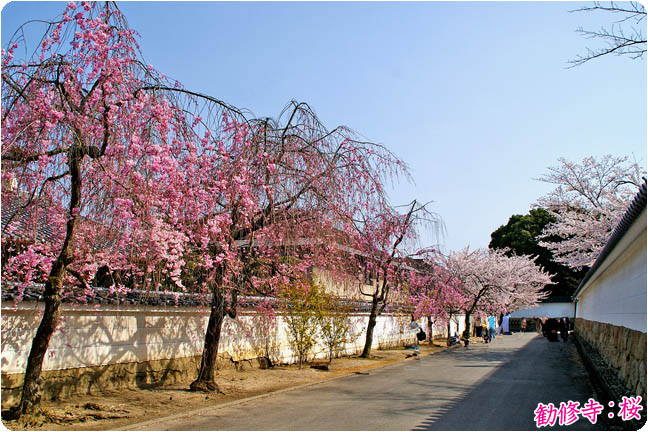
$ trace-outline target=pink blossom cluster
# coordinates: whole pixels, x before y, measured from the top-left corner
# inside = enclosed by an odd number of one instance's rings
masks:
[[[415,316],[429,316],[436,322],[446,322],[452,314],[464,314],[469,317],[473,314],[480,316],[510,312],[520,309],[532,307],[545,297],[544,287],[551,282],[550,276],[534,263],[533,256],[506,256],[506,251],[479,249],[471,251],[468,247],[459,251],[452,251],[446,256],[432,254],[426,257],[419,269],[410,272],[408,283],[411,304],[415,307]]]
[[[556,222],[549,224],[539,237],[540,245],[552,251],[555,261],[577,269],[591,266],[597,258],[642,183],[641,177],[646,175],[646,170],[636,162],[630,163],[627,157],[615,157],[610,154],[599,158],[593,157],[584,158],[582,162],[574,162],[561,158],[558,166],[548,168],[549,172],[538,180],[557,186],[551,192],[539,199],[537,205],[544,207],[555,217]]]
[[[48,218],[21,230],[34,233],[45,224],[52,233],[46,238],[31,238],[24,249],[15,248],[3,268],[3,279],[27,283],[46,279],[53,262],[60,258],[64,244],[73,244],[72,253],[66,260],[65,287],[82,287],[65,293],[82,299],[100,268],[106,270],[109,284],[119,292],[129,288],[202,292],[242,290],[268,295],[285,283],[303,283],[313,266],[320,266],[341,274],[349,255],[331,245],[358,238],[353,222],[358,213],[370,214],[378,221],[388,210],[383,183],[395,176],[408,176],[406,166],[385,148],[359,139],[345,126],[327,131],[307,104],[291,102],[277,120],[248,120],[239,111],[215,99],[185,89],[142,62],[134,31],[127,28],[124,18],[114,5],[85,2],[68,4],[61,18],[51,22],[32,59],[16,61],[15,53],[24,40],[11,41],[2,58],[3,71],[2,124],[2,186],[15,182],[15,187],[3,189],[3,211],[10,202],[20,208],[19,217],[32,217],[44,210]],[[383,222],[366,245],[381,246],[394,226]],[[80,159],[80,191],[74,193],[71,174],[73,158]],[[2,231],[3,250],[17,241],[11,223]],[[79,206],[69,208],[75,194],[79,196]]]

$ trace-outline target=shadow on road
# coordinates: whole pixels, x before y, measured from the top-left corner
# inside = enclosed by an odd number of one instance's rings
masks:
[[[579,363],[578,355],[572,343],[551,343],[541,337],[536,337],[520,348],[507,348],[505,341],[497,341],[491,346],[477,346],[452,353],[457,357],[455,368],[469,370],[473,368],[492,367],[494,362],[501,362],[499,366],[475,385],[462,389],[459,395],[448,401],[414,429],[419,431],[430,430],[537,430],[534,421],[534,411],[540,402],[559,406],[560,402],[577,401],[583,404],[591,397],[595,398],[586,372]],[[593,425],[586,419],[582,418],[572,425],[563,427],[556,425],[555,429],[568,430],[601,430],[601,424]],[[437,389],[430,389],[433,395]]]

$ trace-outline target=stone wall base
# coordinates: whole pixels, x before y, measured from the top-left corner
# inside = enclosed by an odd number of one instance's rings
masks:
[[[612,369],[617,371],[617,376],[622,385],[627,389],[629,394],[636,396],[641,396],[643,401],[646,401],[646,364],[647,342],[646,333],[610,324],[577,318],[574,327],[576,333],[590,345]]]
[[[41,394],[43,399],[56,400],[75,395],[96,395],[108,391],[130,388],[153,388],[157,386],[188,382],[197,376],[202,356],[114,364],[108,365],[47,371],[41,372]],[[1,397],[3,409],[19,403],[24,374],[13,374],[1,373]],[[259,354],[249,353],[246,359],[234,360],[228,353],[218,354],[217,369],[235,369],[240,371],[268,367],[268,360],[263,357],[252,357]],[[387,349],[403,346],[404,339],[383,339],[373,346],[373,349]],[[352,355],[359,353],[358,346],[346,351],[343,355]],[[317,354],[311,357],[317,358]]]
[[[110,365],[48,371],[43,371],[41,375],[41,392],[43,399],[55,400],[81,394],[99,394],[103,392],[127,388],[150,388],[158,386],[190,381],[196,377],[199,369],[201,356],[141,362],[123,363]],[[1,396],[3,409],[18,403],[20,398],[24,374],[1,374]],[[221,356],[218,361],[218,369],[233,368],[240,370],[263,367],[267,365],[263,358],[237,361]]]
[[[191,382],[198,375],[204,335],[209,315],[199,308],[181,308],[140,305],[102,307],[97,310],[91,305],[67,306],[63,309],[59,331],[52,336],[41,376],[41,393],[43,400],[62,399],[72,395],[95,394],[129,388],[144,388],[162,385]],[[280,314],[273,329],[266,329],[259,315],[246,311],[236,320],[225,320],[221,336],[217,367],[242,369],[268,366],[265,355],[274,363],[293,363],[295,359],[284,317]],[[43,305],[25,302],[2,310],[2,369],[1,384],[3,409],[18,402],[31,342],[40,320],[39,315]],[[401,314],[386,314],[379,317],[379,326],[374,334],[373,349],[389,348],[413,343],[416,339],[415,332],[409,329],[409,316]],[[363,336],[366,325],[366,313],[351,315],[352,333],[359,339],[346,345],[342,355],[356,355],[364,346]],[[323,341],[318,341],[309,358],[325,358],[328,352]]]

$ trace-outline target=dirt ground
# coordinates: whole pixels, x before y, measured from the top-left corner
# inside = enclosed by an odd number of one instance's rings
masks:
[[[217,381],[220,393],[196,393],[187,391],[190,382],[148,389],[127,389],[96,396],[85,395],[61,400],[55,402],[43,401],[42,405],[51,420],[38,426],[23,427],[15,421],[3,421],[4,426],[12,430],[104,430],[124,428],[137,423],[184,412],[231,402],[296,386],[315,383],[344,375],[401,361],[409,361],[412,357],[412,351],[400,348],[385,350],[373,350],[371,359],[362,359],[358,357],[349,357],[334,359],[328,370],[315,369],[305,364],[301,370],[295,365],[282,365],[267,369],[254,369],[239,371],[232,369],[219,370]],[[420,348],[422,356],[436,353],[448,349],[438,341],[434,345],[422,344]]]

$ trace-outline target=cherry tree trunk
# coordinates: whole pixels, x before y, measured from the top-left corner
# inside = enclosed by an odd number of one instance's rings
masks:
[[[378,300],[375,295],[372,300],[372,304],[369,317],[369,321],[367,327],[365,345],[362,353],[360,357],[365,358],[369,358],[373,341],[373,332],[377,321],[378,311]]]
[[[79,149],[74,148],[69,152],[70,182],[71,193],[69,207],[71,216],[68,220],[66,226],[66,235],[60,252],[50,271],[43,294],[45,304],[42,318],[36,333],[32,341],[25,372],[20,403],[15,412],[15,416],[21,417],[27,415],[38,415],[42,413],[40,405],[41,398],[40,391],[40,378],[43,363],[51,338],[57,327],[61,312],[61,298],[66,266],[72,262],[73,252],[73,243],[78,219],[77,215],[81,199],[81,178],[80,163],[82,156]]]
[[[59,262],[56,270],[53,269],[45,285],[44,296],[45,305],[42,319],[32,342],[25,373],[20,403],[17,414],[19,416],[40,414],[40,404],[41,399],[40,390],[40,378],[43,363],[49,344],[51,338],[57,327],[60,318],[61,306],[62,278],[64,272],[64,268]]]
[[[448,321],[447,326],[447,346],[450,346],[451,334],[451,325],[452,313],[449,313]]]
[[[469,338],[471,333],[471,314],[472,312],[467,311],[465,315],[465,329],[463,333],[464,338]]]
[[[219,341],[220,339],[222,326],[226,313],[226,309],[225,298],[223,290],[223,276],[222,269],[217,271],[216,279],[213,285],[212,294],[211,310],[205,337],[200,369],[196,380],[191,383],[190,390],[195,391],[219,391],[218,387],[215,381]]]

